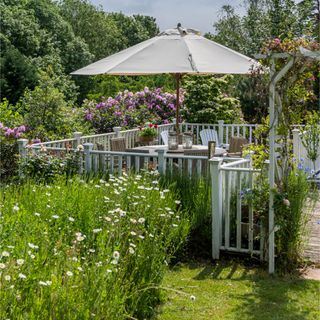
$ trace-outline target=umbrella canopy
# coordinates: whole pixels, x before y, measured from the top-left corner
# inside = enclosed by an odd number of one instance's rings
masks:
[[[252,59],[217,43],[202,37],[198,31],[191,29],[183,29],[179,23],[177,28],[164,31],[157,36],[122,51],[100,60],[85,67],[71,73],[73,75],[97,75],[101,74],[120,75],[140,75],[163,74],[174,74],[176,79],[177,100],[176,105],[177,128],[178,128],[179,110],[179,88],[181,76],[185,74],[248,74],[260,64]]]

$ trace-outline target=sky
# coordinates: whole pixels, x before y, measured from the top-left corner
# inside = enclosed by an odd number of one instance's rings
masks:
[[[220,10],[223,5],[229,4],[237,8],[237,12],[241,13],[245,10],[240,4],[244,2],[240,0],[89,0],[95,5],[101,5],[105,11],[121,12],[128,15],[137,14],[148,15],[154,17],[161,31],[171,28],[176,27],[177,23],[181,23],[184,28],[192,28],[200,30],[202,33],[215,31],[212,26],[214,22],[218,20]]]

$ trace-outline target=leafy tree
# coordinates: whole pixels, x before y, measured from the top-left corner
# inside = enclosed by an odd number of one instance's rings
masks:
[[[33,90],[27,89],[22,99],[22,107],[25,113],[25,123],[29,130],[29,135],[32,137],[36,137],[45,140],[68,135],[73,128],[68,128],[66,116],[71,111],[63,93],[59,91],[55,84],[56,81],[54,73],[40,72],[38,84]]]
[[[61,14],[64,18],[71,25],[74,32],[77,36],[84,40],[89,47],[90,52],[93,54],[92,60],[98,60],[119,51],[124,48],[123,39],[121,32],[113,18],[109,14],[105,13],[102,9],[93,5],[87,0],[62,0],[59,6]]]
[[[246,14],[242,17],[236,13],[233,7],[229,6],[223,6],[220,20],[214,24],[215,32],[205,35],[209,38],[249,56],[253,56],[261,50],[270,39],[277,38],[281,41],[302,37],[313,40],[319,36],[319,15],[319,0],[306,0],[302,1],[298,4],[291,0],[248,0],[244,2],[246,6]],[[240,99],[245,118],[250,121],[256,121],[260,122],[262,117],[267,114],[267,104],[268,94],[266,90],[269,80],[265,77],[258,78],[254,77],[243,77],[237,76],[234,85],[235,90],[234,94]],[[316,81],[313,81],[314,95],[319,97],[319,76],[316,71],[313,75]],[[317,99],[313,100],[307,99],[308,103],[307,108],[312,110],[318,108],[317,103]],[[300,92],[304,86],[301,83]]]
[[[87,46],[83,40],[75,36],[70,25],[63,20],[55,3],[50,0],[37,0],[11,1],[7,0],[0,3],[2,18],[0,22],[1,36],[1,97],[7,97],[11,102],[15,103],[22,95],[26,87],[32,91],[37,81],[37,71],[46,69],[47,65],[51,64],[56,74],[60,76],[62,80],[63,86],[59,88],[63,91],[68,86],[70,87],[66,91],[68,98],[76,96],[74,82],[69,78],[65,77],[65,74],[89,62],[91,56]]]
[[[218,77],[208,76],[189,76],[185,81],[184,87],[186,91],[184,101],[185,108],[182,112],[186,121],[200,123],[217,123],[218,120],[225,120],[226,123],[232,123],[239,122],[241,118],[241,113],[239,101],[235,98],[231,97],[227,94],[229,83],[231,76]]]

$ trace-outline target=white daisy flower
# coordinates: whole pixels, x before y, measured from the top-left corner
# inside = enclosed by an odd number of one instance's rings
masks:
[[[38,284],[42,286],[48,286],[47,282],[41,281],[39,281]]]
[[[68,217],[68,219],[70,222],[74,222],[76,220],[72,217]]]
[[[26,275],[25,275],[21,273],[19,273],[18,277],[21,279],[26,279]]]
[[[57,219],[59,219],[59,216],[57,215],[53,215],[52,218]]]
[[[120,254],[119,251],[114,251],[112,256],[113,256],[114,259],[119,259],[120,258]]]
[[[0,263],[0,269],[5,269],[6,267],[7,266],[3,263]]]
[[[70,271],[67,271],[66,274],[68,277],[72,277],[73,275],[74,274]]]
[[[10,255],[11,254],[7,251],[3,251],[1,255],[3,257],[9,257]]]
[[[24,264],[24,259],[17,259],[17,264],[20,266]]]
[[[13,211],[19,211],[20,208],[19,207],[16,203],[13,207]]]
[[[142,217],[138,219],[138,222],[142,224],[143,223],[145,222],[145,218]]]
[[[7,281],[10,281],[11,280],[11,276],[9,275],[7,275],[3,278]]]
[[[31,243],[28,243],[28,246],[33,249],[39,249],[39,247],[38,246]]]

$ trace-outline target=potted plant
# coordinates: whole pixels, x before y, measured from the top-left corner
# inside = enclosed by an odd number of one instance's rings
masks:
[[[151,123],[144,127],[139,127],[140,132],[139,133],[139,140],[140,142],[149,143],[153,141],[158,134],[157,129],[158,126],[155,124],[151,124]]]

